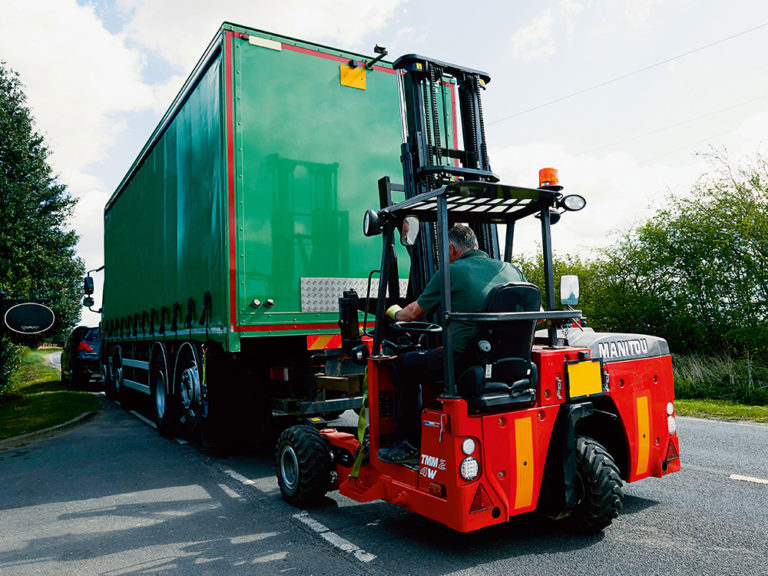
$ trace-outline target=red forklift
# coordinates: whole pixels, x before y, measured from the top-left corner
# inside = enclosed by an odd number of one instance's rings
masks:
[[[579,283],[565,277],[561,284],[561,308],[556,310],[550,230],[565,212],[581,210],[586,201],[578,195],[563,195],[554,170],[542,170],[539,189],[502,185],[489,166],[480,93],[491,80],[486,73],[410,54],[395,61],[401,94],[404,185],[393,184],[387,176],[379,181],[380,209],[364,214],[365,236],[382,235],[383,245],[377,296],[360,298],[351,291],[340,300],[341,336],[351,359],[367,364],[367,411],[362,411],[357,435],[309,422],[289,427],[278,438],[275,469],[283,497],[295,506],[311,506],[333,489],[359,502],[385,500],[464,533],[507,521],[514,515],[536,511],[552,518],[567,519],[578,532],[599,532],[610,524],[623,506],[623,483],[680,471],[671,357],[665,340],[648,335],[599,333],[584,325],[577,304]],[[511,262],[516,221],[530,217],[539,219],[544,270],[544,301],[537,286],[524,282],[504,284],[490,291],[483,312],[455,312],[451,305],[448,228],[455,223],[469,224],[475,232],[481,249],[500,260],[499,234],[504,233],[504,260]],[[433,398],[423,397],[420,453],[416,461],[396,465],[377,458],[378,450],[392,444],[395,425],[393,367],[399,353],[443,346],[443,380],[429,387],[443,391]],[[441,306],[430,322],[389,322],[386,308],[415,300],[433,274],[440,274]],[[456,370],[450,326],[454,321],[473,324],[469,361]],[[406,245],[411,264],[406,294],[400,295],[396,241]],[[375,312],[374,332],[360,331],[357,311]],[[404,193],[404,199],[394,203],[392,193]]]

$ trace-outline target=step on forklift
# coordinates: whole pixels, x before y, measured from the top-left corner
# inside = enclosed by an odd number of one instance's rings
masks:
[[[565,212],[581,210],[586,202],[580,195],[563,195],[555,170],[542,170],[538,189],[503,185],[489,167],[480,92],[491,81],[486,73],[410,54],[395,61],[401,98],[403,185],[394,184],[387,176],[379,181],[380,208],[364,214],[365,236],[381,235],[383,244],[378,295],[361,298],[349,292],[340,300],[342,337],[351,356],[367,364],[367,411],[361,412],[357,435],[309,423],[292,426],[281,433],[276,446],[276,472],[282,496],[297,507],[311,506],[332,489],[358,502],[384,500],[465,533],[503,522],[518,514],[536,511],[551,518],[568,520],[576,531],[592,533],[605,529],[623,506],[623,484],[651,476],[659,477],[680,470],[671,359],[666,341],[647,335],[598,333],[582,324],[580,310],[573,310],[578,283],[561,282],[561,302],[566,308],[556,310],[550,228]],[[531,217],[539,219],[545,283],[544,302],[537,286],[513,282],[493,289],[482,312],[453,311],[451,303],[448,228],[455,223],[467,224],[475,231],[481,249],[494,258],[500,259],[499,235],[504,233],[504,260],[511,261],[516,221]],[[443,346],[443,381],[429,384],[442,392],[422,404],[420,452],[417,461],[395,464],[378,459],[378,449],[392,445],[395,427],[393,366],[399,353]],[[385,313],[389,306],[414,301],[433,274],[440,274],[441,306],[430,322],[390,322]],[[450,326],[454,321],[473,324],[469,362],[456,369]],[[401,296],[396,251],[397,240],[406,246],[411,263],[407,293]],[[360,333],[356,311],[376,310],[373,333]],[[393,192],[405,198],[393,202]]]

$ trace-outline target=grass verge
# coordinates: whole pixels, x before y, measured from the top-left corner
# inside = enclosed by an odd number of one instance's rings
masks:
[[[16,384],[0,405],[0,440],[48,428],[68,421],[86,412],[97,410],[99,406],[99,400],[90,393],[63,389],[61,385],[59,370],[43,364],[50,350],[36,351],[27,350]]]
[[[694,399],[685,399],[679,398],[675,400],[676,415],[743,421],[751,421],[768,423],[768,406],[745,405],[726,400]]]

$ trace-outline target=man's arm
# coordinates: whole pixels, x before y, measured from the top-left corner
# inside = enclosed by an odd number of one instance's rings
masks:
[[[416,300],[403,309],[396,312],[394,316],[396,321],[403,321],[407,322],[419,320],[425,316],[425,310],[423,310]]]

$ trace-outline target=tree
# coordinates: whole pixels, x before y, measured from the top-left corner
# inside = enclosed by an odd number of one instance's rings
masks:
[[[581,258],[574,255],[561,256],[553,253],[553,267],[555,286],[555,301],[559,304],[560,286],[560,277],[565,274],[579,276],[580,294],[580,302],[577,308],[582,310],[582,314],[591,322],[595,309],[594,303],[596,286],[595,285],[596,262]],[[542,305],[546,307],[544,274],[542,253],[538,253],[535,257],[518,256],[513,258],[514,262],[524,273],[529,282],[535,284],[540,288],[542,295]]]
[[[658,211],[653,218],[625,235],[618,244],[603,251],[603,258],[597,269],[598,294],[595,303],[603,328],[612,330],[643,331],[665,337],[675,351],[713,351],[744,342],[764,342],[768,317],[768,163],[760,155],[746,165],[734,167],[723,155],[712,155],[713,170],[702,176],[687,195],[671,199],[669,208]]]
[[[0,223],[0,288],[11,298],[33,297],[50,299],[48,304],[55,312],[57,320],[49,334],[60,336],[80,319],[81,278],[84,272],[83,262],[74,254],[78,237],[68,226],[67,222],[77,202],[58,181],[47,161],[50,153],[44,143],[44,139],[35,129],[18,74],[8,69],[4,62],[0,62]]]

